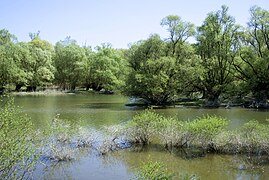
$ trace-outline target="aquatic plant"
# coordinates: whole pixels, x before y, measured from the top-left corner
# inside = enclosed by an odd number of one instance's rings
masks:
[[[190,140],[189,144],[193,145],[200,146],[205,149],[213,150],[215,149],[213,140],[217,134],[218,135],[221,132],[226,130],[228,124],[227,120],[221,117],[213,116],[204,116],[202,117],[197,119],[193,121],[188,122],[185,127],[189,135],[191,140]]]
[[[236,130],[230,131],[226,131],[222,132],[216,136],[215,141],[214,139],[215,143],[216,150],[220,152],[231,153],[251,153],[259,155],[260,154],[269,154],[269,134],[268,130],[269,126],[265,124],[262,124],[256,121],[249,121],[249,122],[245,124],[240,128]]]
[[[79,129],[78,127],[78,134],[75,139],[74,142],[76,147],[80,148],[91,147],[96,140],[97,138],[97,136],[95,132],[93,132],[90,130],[89,129],[80,127]]]
[[[69,161],[73,159],[74,155],[74,150],[73,150],[70,148],[65,147],[61,146],[58,144],[51,144],[49,148],[49,153],[47,155],[48,158],[54,162]]]
[[[138,170],[136,174],[134,179],[141,180],[172,180],[172,179],[174,176],[174,174],[168,171],[168,170],[164,165],[164,164],[159,162],[155,162],[149,161],[150,162],[143,163]]]
[[[227,128],[229,120],[216,116],[204,116],[191,121],[183,121],[170,117],[165,117],[149,110],[146,110],[136,115],[131,121],[127,123],[124,135],[127,136],[127,141],[132,144],[148,144],[153,140],[158,140],[161,142],[153,142],[162,144],[167,148],[183,148],[187,147],[196,148],[201,148],[209,152],[232,153],[230,154],[241,153],[269,154],[269,125],[259,123],[256,121],[251,121],[245,124],[241,128],[234,130],[228,130]]]
[[[269,127],[268,125],[262,124],[256,121],[251,121],[243,125],[241,132],[242,132],[242,137],[244,138],[245,142],[244,146],[247,150],[249,152],[257,153],[262,152],[266,152],[268,155],[269,151],[269,130],[268,132]]]
[[[187,173],[180,175],[180,178],[178,179],[183,180],[200,180],[200,176],[199,178],[196,174],[188,174]]]
[[[98,149],[100,155],[106,155],[110,152],[112,152],[118,150],[119,148],[115,142],[110,140],[104,140],[101,145]]]
[[[160,117],[157,122],[156,120],[154,123],[155,131],[155,133],[159,138],[166,148],[170,148],[174,146],[181,146],[185,141],[184,142],[185,136],[185,132],[183,126],[184,128],[185,123],[174,118],[170,117],[166,118],[167,117],[160,116]]]
[[[135,143],[140,143],[144,145],[149,144],[155,132],[155,122],[160,121],[160,119],[163,117],[158,114],[149,110],[146,110],[141,113],[134,116],[132,120],[126,125],[125,136],[127,137],[128,141]]]

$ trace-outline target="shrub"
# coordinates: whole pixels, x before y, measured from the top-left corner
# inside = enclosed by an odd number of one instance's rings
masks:
[[[127,125],[127,129],[126,134],[128,139],[133,142],[136,143],[140,143],[144,145],[147,144],[149,144],[152,137],[155,131],[155,122],[160,120],[163,117],[158,114],[149,110],[146,110],[141,113],[133,117],[132,121],[130,121]]]
[[[191,122],[187,123],[186,127],[190,141],[192,141],[190,143],[194,145],[198,145],[202,146],[202,148],[214,149],[214,144],[213,140],[217,134],[218,134],[226,128],[227,128],[228,122],[227,120],[221,117],[213,116],[205,116],[201,118],[199,118]]]
[[[37,161],[37,155],[33,144],[33,140],[27,135],[31,134],[33,126],[31,122],[29,117],[22,113],[18,108],[14,106],[13,99],[8,98],[4,99],[4,97],[1,101],[2,108],[0,106],[0,179],[21,179],[29,177]]]
[[[228,120],[224,118],[215,116],[204,116],[193,121],[183,122],[174,118],[161,116],[154,112],[147,110],[133,117],[133,120],[128,123],[125,133],[129,142],[132,142],[144,144],[148,144],[152,141],[153,137],[157,137],[164,144],[166,148],[179,147],[179,148],[188,147],[201,148],[210,152],[234,153],[244,153],[244,152],[261,154],[262,153],[269,154],[269,126],[264,124],[259,123],[256,121],[251,121],[245,124],[240,129],[227,131]]]
[[[169,118],[163,117],[162,117],[157,121],[155,123],[156,132],[161,140],[164,144],[166,148],[174,146],[181,146],[184,142],[184,131],[183,126],[184,128],[185,123],[174,118],[168,117]]]
[[[242,139],[244,139],[244,146],[248,152],[266,152],[268,155],[269,151],[269,140],[268,142],[269,136],[269,130],[268,132],[269,127],[268,125],[262,124],[256,121],[251,121],[243,125],[242,129],[241,127]]]
[[[214,141],[215,146],[215,150],[219,152],[231,154],[234,154],[242,152],[244,144],[244,140],[240,134],[240,131],[234,130],[236,131],[223,131],[219,133],[219,134],[215,136]]]

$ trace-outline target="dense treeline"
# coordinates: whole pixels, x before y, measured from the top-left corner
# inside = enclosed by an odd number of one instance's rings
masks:
[[[153,34],[147,39],[131,44],[129,49],[125,50],[112,48],[111,44],[104,44],[94,48],[79,45],[69,37],[62,41],[57,42],[55,46],[51,45],[48,41],[40,39],[39,32],[29,34],[31,40],[27,42],[18,42],[15,36],[5,29],[0,30],[0,92],[7,88],[19,91],[23,87],[30,91],[35,91],[39,88],[54,86],[64,90],[74,90],[78,87],[83,87],[87,90],[91,89],[95,91],[113,91],[118,90],[130,96],[143,98],[147,103],[160,105],[175,101],[179,96],[194,97],[201,97],[206,100],[206,106],[218,106],[221,100],[237,97],[241,98],[249,94],[257,100],[255,105],[266,104],[269,94],[269,12],[261,7],[253,6],[250,10],[250,18],[246,28],[236,23],[235,19],[228,13],[228,6],[222,6],[220,10],[209,13],[200,27],[195,27],[192,23],[183,21],[178,15],[170,15],[162,19],[160,25],[167,29],[169,36],[162,38],[157,34]],[[196,37],[196,43],[191,44],[187,40],[191,37]]]

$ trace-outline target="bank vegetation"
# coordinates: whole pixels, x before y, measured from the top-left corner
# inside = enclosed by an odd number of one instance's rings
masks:
[[[19,42],[15,36],[5,29],[0,30],[0,93],[7,91],[41,91],[47,89],[53,89],[73,92],[78,89],[107,92],[107,93],[120,92],[128,96],[143,99],[145,104],[162,106],[176,102],[181,98],[203,99],[203,105],[210,107],[219,107],[222,101],[231,104],[243,104],[247,107],[268,108],[269,77],[268,70],[269,64],[268,60],[269,54],[269,11],[257,6],[251,7],[249,21],[246,26],[237,24],[235,18],[229,14],[229,8],[224,5],[220,9],[208,13],[201,26],[197,27],[190,22],[186,22],[177,15],[169,15],[160,20],[160,25],[168,31],[168,37],[161,37],[157,34],[150,35],[148,39],[131,43],[128,49],[114,49],[111,44],[105,43],[94,48],[87,46],[79,46],[75,40],[69,37],[59,41],[54,45],[40,37],[40,32],[29,33],[30,42]],[[188,41],[191,37],[196,39],[193,44]]]

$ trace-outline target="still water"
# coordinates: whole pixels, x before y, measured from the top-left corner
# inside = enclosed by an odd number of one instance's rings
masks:
[[[208,154],[197,158],[189,156],[185,153],[173,151],[174,152],[166,152],[163,147],[151,146],[145,149],[133,148],[126,149],[111,153],[107,156],[99,156],[95,151],[86,149],[77,151],[75,159],[69,162],[62,162],[50,166],[48,165],[39,164],[34,173],[34,179],[130,179],[133,177],[136,169],[144,162],[149,161],[159,161],[165,163],[168,169],[178,174],[195,174],[202,179],[269,179],[269,164],[257,165],[261,160],[257,157],[250,157],[243,155],[229,156],[231,155],[220,155]],[[63,120],[78,124],[83,127],[101,129],[105,126],[116,125],[130,120],[134,115],[142,110],[141,108],[127,107],[123,104],[128,103],[129,99],[123,96],[113,95],[90,95],[66,94],[64,95],[30,96],[15,96],[15,104],[21,107],[24,112],[30,116],[36,128],[41,129],[47,128],[51,120],[58,114]],[[230,129],[239,127],[244,123],[254,119],[264,123],[268,123],[269,115],[269,111],[261,111],[239,108],[226,109],[222,108],[216,109],[190,108],[179,107],[175,108],[157,109],[156,112],[166,116],[174,116],[181,120],[191,120],[204,115],[216,115],[224,117],[230,120]],[[245,169],[239,169],[242,164],[248,168]]]

